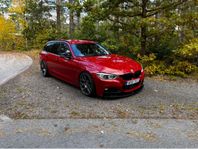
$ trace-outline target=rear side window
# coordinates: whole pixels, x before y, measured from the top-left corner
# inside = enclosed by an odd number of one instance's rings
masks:
[[[56,42],[51,42],[47,44],[44,48],[45,51],[48,52],[55,54],[58,54],[58,50],[60,46],[60,43]]]
[[[52,45],[55,43],[50,42],[49,44],[48,42],[46,46],[45,44],[44,51],[49,52],[51,52]]]

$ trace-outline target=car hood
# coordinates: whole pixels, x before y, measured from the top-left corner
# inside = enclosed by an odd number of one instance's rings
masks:
[[[111,54],[111,55],[104,56],[100,56],[84,57],[79,57],[78,60],[90,70],[90,69],[95,72],[98,72],[111,73],[119,75],[122,74],[134,72],[140,70],[141,70],[141,65],[137,62],[132,59],[128,58],[129,57],[120,56],[115,54]]]

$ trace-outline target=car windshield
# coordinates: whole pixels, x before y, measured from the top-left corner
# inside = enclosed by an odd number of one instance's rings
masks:
[[[75,44],[71,45],[73,51],[75,56],[79,57],[88,56],[99,56],[108,55],[111,53],[102,46],[98,44],[94,43],[89,43],[91,44]]]

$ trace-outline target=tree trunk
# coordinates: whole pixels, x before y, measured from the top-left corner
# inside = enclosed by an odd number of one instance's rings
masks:
[[[146,51],[147,37],[147,32],[146,34],[147,30],[147,27],[145,23],[144,22],[141,26],[141,54],[144,55],[145,55]],[[146,9],[148,0],[142,0],[142,16],[141,14],[142,19],[146,18],[147,12],[147,10]]]
[[[79,30],[80,26],[80,19],[81,15],[80,12],[77,12],[77,16],[76,14],[77,20],[77,24],[76,25]]]
[[[60,33],[61,29],[61,5],[62,1],[60,0],[56,0],[56,11],[57,17],[56,15],[57,19],[56,17],[57,21],[57,29]]]
[[[70,9],[69,19],[70,17],[69,26],[69,33],[71,39],[72,37],[72,35],[74,31],[74,13],[73,9]],[[69,0],[69,3],[72,4],[73,4],[73,0]]]
[[[147,38],[146,33],[147,27],[146,26],[142,26],[141,29],[141,55],[145,55],[146,51]]]

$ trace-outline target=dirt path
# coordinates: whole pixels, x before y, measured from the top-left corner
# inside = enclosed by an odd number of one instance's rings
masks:
[[[32,59],[28,56],[23,54],[12,54],[0,53],[0,85],[1,85],[5,83],[12,78],[13,78],[17,75],[29,68],[32,63]]]

